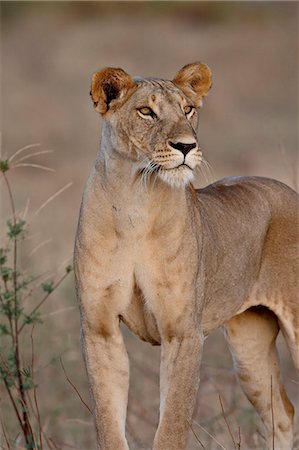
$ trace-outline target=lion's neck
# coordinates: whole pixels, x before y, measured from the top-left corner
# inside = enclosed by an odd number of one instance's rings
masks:
[[[190,206],[188,200],[188,192],[183,189],[173,188],[157,178],[155,174],[145,182],[142,178],[141,174],[138,175],[134,169],[135,162],[127,159],[118,152],[111,143],[107,146],[107,140],[103,147],[102,145],[96,161],[95,171],[97,179],[98,191],[107,206],[112,205],[115,211],[122,211],[124,215],[130,215],[145,225],[153,220],[168,221],[172,218],[174,220],[180,215],[187,215],[187,210]]]

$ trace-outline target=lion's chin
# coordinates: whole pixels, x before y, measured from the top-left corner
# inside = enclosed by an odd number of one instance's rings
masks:
[[[173,187],[179,188],[183,188],[189,184],[194,178],[194,174],[193,170],[189,167],[185,165],[180,166],[172,169],[164,169],[161,167],[157,175],[166,183]]]

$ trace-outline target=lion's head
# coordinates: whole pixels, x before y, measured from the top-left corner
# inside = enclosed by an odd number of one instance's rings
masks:
[[[145,173],[155,173],[163,180],[173,186],[182,187],[186,185],[193,179],[195,169],[201,164],[201,152],[197,142],[196,131],[198,120],[198,109],[202,104],[202,99],[207,93],[211,86],[211,71],[204,63],[194,63],[185,66],[180,70],[172,81],[154,78],[133,78],[120,68],[107,68],[93,75],[91,89],[91,96],[96,110],[103,115],[112,145],[114,150],[131,160],[136,170]]]

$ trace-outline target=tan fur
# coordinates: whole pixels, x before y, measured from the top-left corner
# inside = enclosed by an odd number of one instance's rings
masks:
[[[201,162],[201,154],[196,137],[197,111],[187,107],[199,105],[211,86],[211,73],[207,66],[197,63],[183,67],[172,82],[168,80],[132,78],[120,69],[105,69],[93,76],[91,94],[96,108],[104,117],[101,146],[83,196],[75,248],[75,267],[77,290],[81,308],[83,349],[94,403],[94,414],[99,448],[103,450],[128,450],[125,428],[129,375],[128,359],[119,326],[121,320],[142,339],[162,347],[160,383],[160,419],[153,446],[153,450],[185,450],[199,381],[200,363],[204,338],[214,329],[223,326],[244,391],[264,421],[267,446],[272,449],[273,440],[271,402],[274,410],[274,443],[277,450],[292,449],[293,408],[282,386],[275,343],[279,328],[284,333],[295,363],[299,368],[298,345],[298,290],[297,281],[298,233],[296,193],[278,181],[255,177],[225,179],[198,191],[191,187],[190,182]]]
[[[199,63],[192,64],[188,64],[181,69],[173,80],[174,84],[181,88],[188,98],[192,99],[196,107],[201,106],[201,98],[205,96],[208,92],[212,85],[212,74],[210,69],[207,65]]]

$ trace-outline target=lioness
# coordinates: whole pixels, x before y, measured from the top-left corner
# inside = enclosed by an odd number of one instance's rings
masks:
[[[205,64],[195,63],[183,67],[172,81],[155,78],[133,78],[120,68],[107,68],[92,75],[91,95],[95,109],[104,117],[101,145],[83,196],[75,248],[75,268],[78,297],[81,305],[82,343],[93,398],[98,447],[103,450],[128,450],[125,429],[129,375],[128,358],[119,326],[121,320],[143,340],[162,347],[160,382],[160,415],[153,450],[185,450],[199,381],[200,364],[204,340],[213,329],[223,326],[243,390],[262,418],[268,447],[283,450],[291,449],[293,440],[292,426],[294,411],[281,382],[275,339],[281,328],[289,347],[295,364],[299,369],[299,309],[296,283],[297,229],[296,193],[284,184],[274,180],[254,177],[230,178],[219,181],[203,189],[195,190],[191,183],[202,158],[196,135],[198,109],[211,86],[211,71]]]

